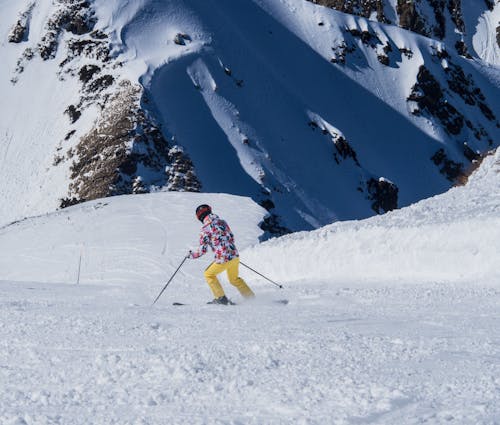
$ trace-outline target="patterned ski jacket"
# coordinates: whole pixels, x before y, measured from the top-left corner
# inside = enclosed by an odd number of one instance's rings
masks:
[[[229,226],[225,221],[215,214],[209,214],[204,220],[200,235],[199,246],[198,250],[190,252],[190,258],[198,258],[205,254],[210,246],[215,255],[215,263],[222,264],[240,256],[234,242],[234,237]]]

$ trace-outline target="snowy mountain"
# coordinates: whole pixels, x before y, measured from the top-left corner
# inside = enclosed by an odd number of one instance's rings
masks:
[[[412,6],[397,5],[395,1],[362,2],[377,5],[378,11],[354,7],[357,2],[328,2],[347,14],[303,0],[206,1],[36,0],[17,2],[1,0],[0,49],[4,63],[0,69],[1,104],[0,137],[0,224],[85,201],[113,195],[168,190],[217,192],[249,196],[271,212],[262,227],[277,235],[291,230],[315,228],[339,220],[362,218],[394,209],[442,192],[454,184],[483,153],[499,145],[500,124],[496,113],[500,108],[499,48],[495,34],[500,6],[487,1],[449,2],[433,9],[429,5],[445,2],[421,1]]]
[[[231,423],[262,424],[305,423],[316,424],[497,423],[500,419],[500,356],[498,316],[500,302],[498,258],[500,234],[500,151],[484,160],[467,185],[382,216],[330,225],[319,230],[288,235],[258,244],[262,231],[258,225],[266,211],[248,198],[229,195],[167,192],[117,197],[75,205],[65,210],[23,220],[0,229],[0,423],[8,425],[35,424],[210,424]],[[196,244],[199,226],[193,214],[194,206],[207,201],[230,222],[242,252],[242,261],[285,286],[282,291],[244,267],[240,271],[258,295],[254,302],[244,303],[223,277],[224,288],[238,306],[205,305],[211,294],[201,275],[211,257],[187,261],[154,307],[152,301],[180,263],[187,250]],[[187,302],[183,307],[171,306],[174,301]],[[272,302],[286,298],[287,306]]]
[[[473,0],[469,1],[449,0],[442,1],[430,0],[403,1],[389,0],[370,0],[366,1],[354,0],[310,0],[314,3],[326,6],[347,13],[365,17],[369,19],[388,24],[394,24],[406,29],[431,38],[444,41],[448,47],[454,47],[456,52],[463,56],[481,58],[486,62],[498,65],[500,60],[500,9],[497,2],[490,0]]]

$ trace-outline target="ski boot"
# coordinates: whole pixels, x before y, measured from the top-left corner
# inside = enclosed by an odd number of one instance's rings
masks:
[[[236,305],[224,295],[222,297],[216,298],[211,301],[207,302],[207,304],[211,304],[230,305]]]

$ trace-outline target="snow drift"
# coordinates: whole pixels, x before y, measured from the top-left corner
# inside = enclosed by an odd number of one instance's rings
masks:
[[[259,262],[265,271],[279,279],[310,280],[358,283],[383,281],[384,284],[402,282],[478,282],[498,285],[500,273],[498,266],[500,243],[500,150],[494,155],[488,157],[477,172],[473,174],[466,186],[454,188],[445,193],[383,216],[363,220],[337,223],[309,233],[299,233],[273,240],[243,252],[250,262]]]

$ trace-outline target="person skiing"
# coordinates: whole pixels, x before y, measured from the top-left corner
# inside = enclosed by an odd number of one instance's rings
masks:
[[[239,254],[234,241],[234,237],[230,228],[227,222],[214,213],[209,205],[203,204],[196,207],[196,217],[201,221],[203,225],[201,230],[198,249],[194,251],[189,251],[187,257],[193,259],[199,258],[206,253],[210,246],[215,255],[214,262],[204,271],[204,276],[214,296],[214,300],[207,304],[222,304],[226,305],[232,303],[226,296],[224,291],[217,277],[218,274],[226,271],[230,283],[235,286],[243,297],[248,299],[255,296],[253,292],[246,283],[239,275]]]

